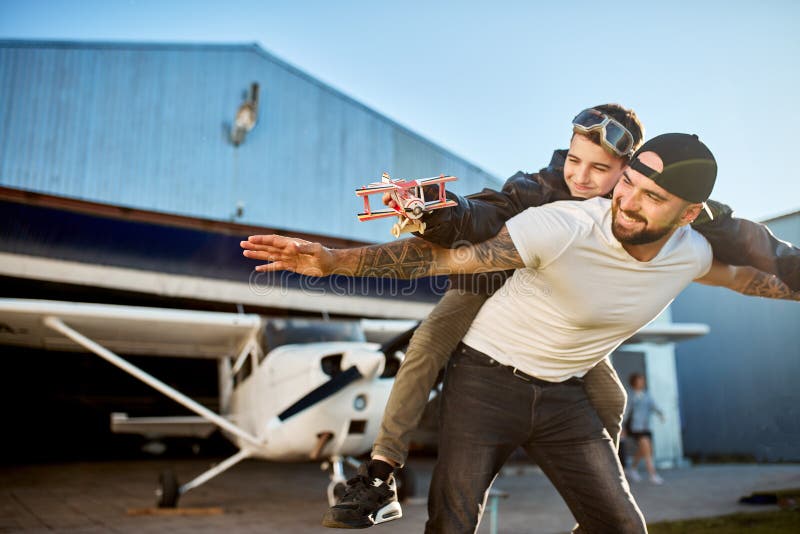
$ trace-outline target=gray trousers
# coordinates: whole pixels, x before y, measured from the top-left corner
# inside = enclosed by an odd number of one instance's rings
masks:
[[[555,486],[585,533],[646,534],[644,519],[631,494],[612,441],[587,398],[582,379],[574,378],[562,383],[547,382],[530,377],[520,378],[510,368],[461,343],[449,362],[445,375],[440,422],[438,456],[429,494],[429,516],[425,532],[431,534],[460,534],[476,532],[490,486],[505,461],[517,447],[522,446]]]
[[[482,305],[488,299],[488,295],[450,289],[443,297],[427,318],[418,328],[412,338],[393,386],[371,455],[382,455],[400,465],[404,464],[407,456],[411,432],[417,428],[436,378],[466,333]],[[584,376],[584,387],[590,401],[615,444],[618,444],[623,414],[625,409],[626,393],[616,373],[604,359]]]

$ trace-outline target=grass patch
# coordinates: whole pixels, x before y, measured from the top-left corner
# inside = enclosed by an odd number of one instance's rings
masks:
[[[661,522],[648,525],[649,534],[726,534],[730,533],[765,534],[795,534],[800,532],[800,511],[794,510],[777,510],[764,512],[740,513],[730,515],[689,520]]]

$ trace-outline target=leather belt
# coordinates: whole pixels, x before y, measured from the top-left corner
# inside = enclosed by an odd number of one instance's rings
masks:
[[[512,374],[516,377],[525,381],[530,382],[536,380],[540,380],[520,370],[516,367],[511,368],[510,366],[503,366],[512,369]]]
[[[561,384],[582,384],[582,379],[577,377],[573,377],[563,382],[552,382],[541,379],[526,373],[518,368],[501,363],[490,356],[471,347],[461,342],[458,348],[462,353],[467,353],[483,358],[501,368],[510,371],[514,377],[524,381],[545,386]]]

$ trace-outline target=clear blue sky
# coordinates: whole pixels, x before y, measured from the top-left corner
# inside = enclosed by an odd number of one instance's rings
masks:
[[[0,38],[33,38],[181,42],[257,42],[271,52],[503,179],[519,169],[534,170],[546,164],[553,148],[567,146],[572,116],[583,107],[611,101],[636,109],[650,136],[675,130],[699,134],[717,156],[720,172],[713,197],[732,205],[741,216],[759,219],[800,209],[800,167],[796,161],[800,136],[800,2],[791,0],[737,1],[672,1],[649,5],[638,2],[530,1],[462,2],[382,1],[230,1],[0,0]]]

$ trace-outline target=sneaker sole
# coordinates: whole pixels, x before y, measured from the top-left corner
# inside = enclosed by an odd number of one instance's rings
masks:
[[[365,517],[360,520],[356,521],[347,522],[339,520],[333,517],[329,510],[324,516],[322,522],[323,526],[329,528],[354,529],[359,529],[368,528],[375,525],[398,519],[402,517],[402,509],[399,503],[395,501],[385,506],[376,512],[374,521],[369,517]]]

